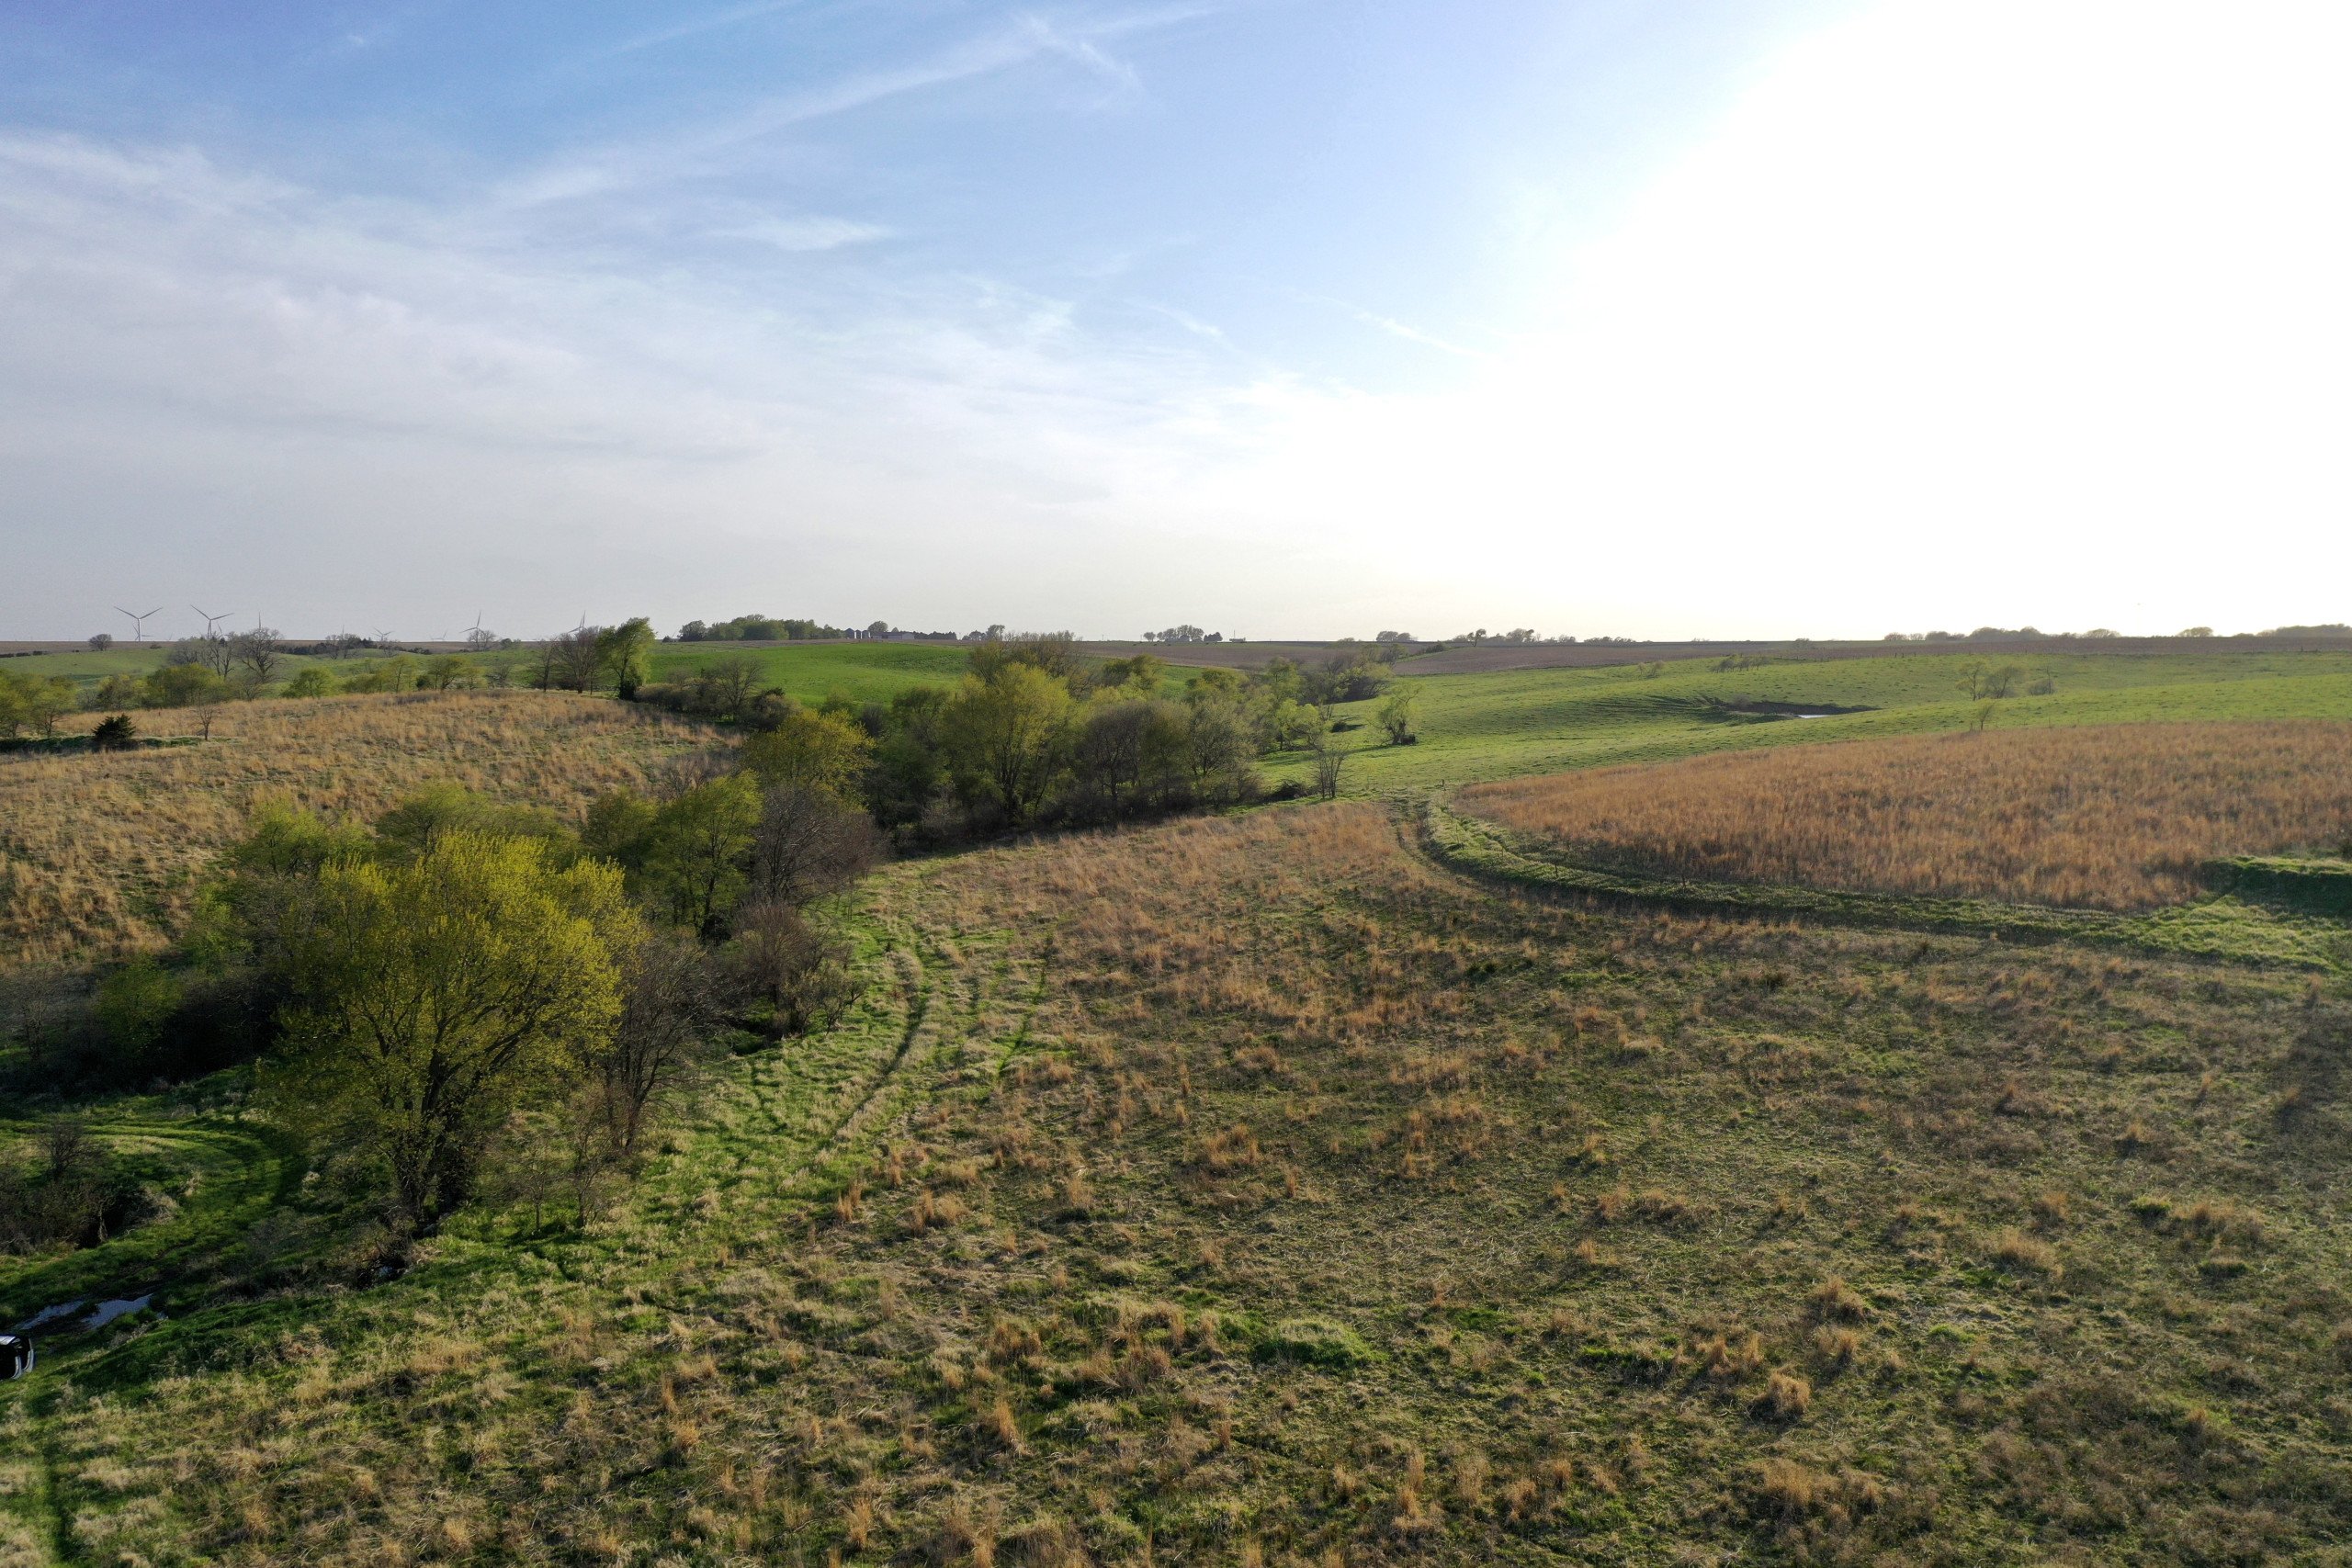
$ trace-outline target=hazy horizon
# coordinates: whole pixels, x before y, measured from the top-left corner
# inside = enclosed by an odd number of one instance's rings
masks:
[[[113,607],[164,604],[150,641],[199,629],[190,600],[290,634],[531,635],[643,613],[662,630],[749,611],[955,631],[994,622],[1117,639],[1185,621],[1255,640],[1532,626],[1547,635],[1852,639],[1988,623],[2151,635],[2343,621],[2352,475],[2341,454],[2347,393],[2351,17],[2313,2],[2211,9],[2102,0],[1726,0],[1345,6],[1325,0],[1004,6],[922,0],[461,9],[426,3],[194,14],[150,1],[0,17],[0,387],[1,636],[57,640],[130,630]]]

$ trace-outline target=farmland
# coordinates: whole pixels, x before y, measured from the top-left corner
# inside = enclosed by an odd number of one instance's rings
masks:
[[[590,1199],[526,1162],[388,1265],[250,1066],[0,1110],[0,1170],[29,1168],[62,1110],[138,1185],[145,1220],[85,1246],[0,1256],[0,1325],[69,1300],[153,1299],[102,1330],[51,1334],[35,1378],[0,1389],[0,1562],[1137,1563],[2336,1562],[2352,1522],[2352,1250],[2342,1051],[2352,1026],[2342,919],[2198,903],[2177,866],[2204,854],[2335,847],[2352,667],[2329,656],[2233,652],[2052,664],[2051,694],[1973,700],[1953,657],[1409,676],[1422,739],[1353,754],[1343,797],[967,847],[892,863],[810,913],[844,948],[853,999],[815,1031],[777,1043],[734,1029],[628,1182]],[[173,940],[250,802],[284,795],[354,821],[434,779],[577,818],[605,789],[653,785],[729,737],[640,706],[520,690],[222,704],[209,742],[0,760],[13,955],[64,968]],[[1702,909],[1498,876],[1428,829],[1445,809],[1533,847],[1665,876],[1882,888],[1831,922],[1767,903]],[[769,650],[812,694],[958,672],[887,661],[910,645],[835,643]],[[1909,922],[1899,902],[1955,894],[2088,905],[2022,945],[1999,922]],[[2203,921],[2204,942],[2108,942],[2104,922]]]
[[[16,1405],[18,1553],[233,1561],[576,1560],[1615,1562],[1738,1551],[1811,1561],[2320,1561],[2344,1530],[2344,1137],[2332,1055],[2345,1008],[2297,976],[1931,938],[1601,913],[1498,896],[1430,867],[1383,808],[1343,803],[900,866],[872,886],[854,917],[871,984],[857,1013],[800,1051],[744,1058],[626,1205],[577,1232],[489,1213],[431,1242],[405,1277],[355,1292],[331,1262],[303,1266],[299,1201],[274,1240],[60,1359],[46,1400]],[[0,1279],[6,1311],[28,1310],[61,1288],[54,1263]],[[249,1306],[215,1291],[254,1269],[280,1282]]]
[[[1606,769],[1473,787],[1462,795],[1465,807],[1600,863],[1708,880],[1760,881],[2112,909],[2143,909],[2183,901],[2203,891],[2202,863],[2222,856],[2336,850],[2352,841],[2352,725],[2226,723],[2023,729],[1727,753],[1654,767]]]
[[[1592,669],[1555,669],[1420,676],[1403,661],[1398,683],[1417,694],[1419,744],[1402,748],[1379,742],[1372,721],[1376,701],[1340,707],[1341,721],[1359,724],[1342,789],[1362,795],[1731,750],[1974,728],[1981,720],[1994,729],[2177,720],[2352,718],[2352,654],[2268,651],[2119,657],[2060,653],[2018,666],[2023,674],[2015,695],[1993,703],[1989,716],[1963,684],[1986,661],[1979,655],[1895,652],[1883,657],[1778,660],[1726,670],[1722,660]],[[1311,769],[1302,758],[1281,762],[1272,776],[1305,778]],[[1769,705],[1826,716],[1797,718],[1744,708],[1741,705]],[[2045,678],[2053,688],[2048,694],[2027,694],[2031,682]]]
[[[0,964],[153,949],[183,929],[201,877],[260,798],[276,797],[345,818],[364,818],[428,782],[456,783],[501,799],[575,813],[604,788],[645,782],[663,762],[707,744],[707,731],[656,713],[563,694],[477,693],[236,704],[220,709],[210,741],[114,753],[0,756]],[[187,712],[162,715],[153,728],[166,735],[205,721]]]

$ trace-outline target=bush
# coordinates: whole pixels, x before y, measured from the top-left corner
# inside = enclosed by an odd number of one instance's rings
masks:
[[[102,720],[93,730],[91,742],[94,749],[98,750],[127,750],[137,744],[138,730],[134,722],[126,714],[116,714]]]

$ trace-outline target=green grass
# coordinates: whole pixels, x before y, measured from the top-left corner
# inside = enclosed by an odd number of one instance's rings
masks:
[[[1960,729],[1976,724],[1978,705],[1956,688],[1971,656],[1912,655],[1881,659],[1781,662],[1745,671],[1719,671],[1710,660],[1671,664],[1653,678],[1630,666],[1402,678],[1418,700],[1418,745],[1390,747],[1374,725],[1378,701],[1343,705],[1336,715],[1363,726],[1348,736],[1358,747],[1343,774],[1343,793],[1363,795],[1593,766],[1657,761],[1729,749]],[[2199,719],[2352,718],[2352,655],[2247,652],[2184,656],[2058,656],[2019,663],[2030,678],[2047,673],[2056,683],[2054,695],[2013,697],[1994,704],[1991,728]],[[1709,700],[1814,704],[1873,711],[1815,718],[1773,718],[1725,713]],[[1294,753],[1270,761],[1269,777],[1307,779],[1312,764]]]
[[[240,1262],[191,1245],[171,1316],[54,1346],[31,1381],[0,1392],[0,1500],[24,1562],[2329,1562],[2352,1517],[2344,1390],[2346,1100],[2334,1040],[2348,1015],[2291,973],[2052,945],[2024,953],[1965,930],[1917,935],[1532,902],[1432,868],[1373,806],[1269,811],[895,867],[850,912],[866,998],[836,1031],[724,1064],[713,1094],[607,1216],[582,1231],[511,1208],[471,1214],[391,1281],[267,1271],[300,1231],[254,1233]],[[242,1225],[280,1168],[225,1156],[173,1224]],[[131,1236],[84,1257],[74,1294],[153,1282]],[[1804,1409],[1767,1406],[1774,1373],[1806,1381]],[[67,1282],[9,1275],[11,1304]],[[956,1217],[914,1224],[930,1197],[955,1197]],[[184,1125],[233,1131],[219,1107]]]
[[[1599,885],[1440,811],[1428,836],[1375,806],[1343,803],[1053,840],[890,867],[837,911],[865,990],[836,1029],[718,1064],[708,1098],[664,1135],[642,1179],[585,1227],[516,1202],[464,1215],[398,1280],[370,1280],[288,1150],[236,1105],[236,1080],[91,1107],[97,1134],[179,1205],[173,1217],[85,1252],[0,1261],[0,1322],[62,1299],[159,1292],[166,1314],[47,1343],[37,1376],[0,1391],[0,1562],[2337,1562],[2352,1519],[2347,1122],[2341,926],[2271,908],[2253,882],[2310,870],[2251,863],[2242,896],[2135,918],[1758,888]],[[1477,778],[1973,723],[1951,656],[1879,660],[1415,677],[1424,743],[1357,756],[1350,793],[1409,795]],[[2058,694],[2000,703],[1996,725],[2352,715],[2352,657],[2229,654],[2046,660]],[[961,674],[960,648],[843,643],[751,650],[795,696],[869,700]],[[1723,714],[1707,697],[1872,706],[1870,714],[1781,722]],[[1772,1371],[1809,1380],[1802,1414],[1764,1406]],[[731,649],[664,646],[662,678]],[[1773,1489],[1771,1464],[1814,1478],[1809,1502]],[[1814,1303],[1830,1279],[1853,1292],[1833,1322]],[[1528,897],[1526,881],[1614,901]],[[966,1212],[915,1224],[935,1195]]]
[[[957,645],[938,643],[841,642],[778,646],[718,643],[664,644],[653,655],[654,679],[665,682],[685,679],[695,670],[731,658],[749,658],[761,666],[763,684],[779,687],[798,701],[815,703],[837,694],[859,703],[887,700],[901,692],[919,685],[951,686],[967,671],[968,649]]]

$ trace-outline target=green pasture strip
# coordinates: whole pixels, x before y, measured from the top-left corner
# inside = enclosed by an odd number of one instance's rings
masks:
[[[654,679],[662,682],[685,680],[699,669],[741,657],[759,664],[762,685],[779,687],[797,700],[814,703],[838,693],[857,703],[886,701],[903,691],[921,685],[953,686],[968,669],[968,648],[956,644],[872,641],[794,644],[756,644],[708,642],[660,645],[651,656]]]
[[[1424,840],[1442,861],[1456,869],[1485,878],[1560,893],[1726,915],[1783,916],[1859,925],[1967,930],[2009,941],[2070,941],[2122,945],[2203,957],[2330,970],[2346,968],[2352,935],[2342,924],[2277,910],[2228,897],[2140,914],[1759,884],[1738,884],[1636,875],[1577,864],[1500,828],[1450,809],[1432,795],[1421,807]]]
[[[1971,657],[1909,655],[1880,659],[1774,663],[1725,671],[1709,660],[1685,661],[1646,677],[1639,668],[1566,669],[1407,678],[1398,683],[1417,698],[1418,744],[1399,747],[1382,740],[1374,717],[1380,700],[1341,706],[1334,714],[1363,727],[1341,738],[1357,742],[1343,773],[1342,793],[1360,797],[1520,775],[1661,761],[1727,750],[1962,730],[1977,726],[1981,705],[1960,689]],[[2030,679],[2048,673],[2056,692],[1996,700],[1985,723],[1991,728],[2229,719],[2352,719],[2352,655],[2240,653],[2205,656],[2066,656],[2019,664]],[[1740,702],[1871,710],[1801,718],[1740,712]],[[1309,781],[1314,764],[1302,752],[1269,760],[1269,779]]]

